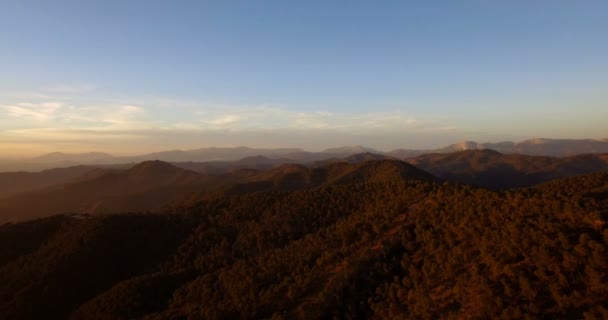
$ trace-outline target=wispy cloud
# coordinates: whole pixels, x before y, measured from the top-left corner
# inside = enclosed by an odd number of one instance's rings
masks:
[[[18,125],[22,128],[37,127],[48,127],[57,129],[78,128],[83,129],[90,128],[105,129],[109,130],[116,129],[128,129],[135,130],[152,127],[158,124],[150,119],[143,107],[132,105],[77,106],[60,102],[21,102],[13,104],[0,105],[0,116],[4,114],[9,117],[14,119],[13,126]]]
[[[0,113],[21,120],[22,129],[30,127],[40,128],[41,126],[57,129],[83,129],[132,131],[143,130],[191,130],[202,131],[227,130],[235,132],[257,130],[311,130],[322,129],[357,133],[390,131],[397,132],[427,131],[436,129],[442,131],[451,126],[441,121],[417,118],[399,110],[393,111],[358,113],[341,113],[322,111],[309,111],[293,110],[271,106],[250,106],[206,105],[202,104],[198,107],[184,109],[167,107],[150,109],[142,106],[130,104],[103,104],[78,106],[64,102],[47,101],[45,102],[22,102],[0,106]]]
[[[142,107],[131,105],[120,105],[122,106],[117,106],[106,108],[102,111],[98,112],[99,120],[101,123],[110,125],[112,127],[124,127],[136,129],[139,129],[144,122],[141,118],[145,115],[145,111]]]
[[[401,111],[385,112],[357,113],[335,113],[323,111],[296,111],[268,106],[222,106],[220,107],[207,107],[202,111],[194,112],[199,121],[189,123],[188,127],[196,127],[202,130],[209,130],[220,129],[237,131],[241,130],[264,129],[316,129],[351,130],[361,131],[370,130],[410,130],[421,128],[426,124],[432,125]]]
[[[9,105],[0,105],[0,108],[4,110],[9,116],[23,118],[28,118],[33,119],[39,121],[45,121],[53,119],[56,115],[59,110],[63,107],[63,104],[59,102],[47,102],[43,103],[21,103]]]
[[[265,105],[248,106],[244,105],[189,104],[183,105],[148,103],[141,101],[116,102],[78,103],[74,100],[32,101],[0,104],[0,124],[9,124],[0,129],[0,146],[37,145],[43,150],[88,150],[140,152],[170,148],[193,148],[203,146],[247,145],[268,147],[277,146],[294,146],[314,149],[345,144],[367,144],[373,147],[404,147],[404,137],[426,137],[427,141],[448,137],[443,141],[454,140],[460,132],[458,128],[443,120],[415,117],[402,110],[370,112],[329,112],[322,110],[293,110],[288,108]]]

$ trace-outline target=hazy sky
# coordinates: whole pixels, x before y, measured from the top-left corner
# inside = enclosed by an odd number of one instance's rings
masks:
[[[608,138],[608,1],[183,1],[52,1],[0,0],[0,156],[58,151],[105,151],[120,154],[170,149],[212,146],[302,147],[313,150],[336,145],[361,144],[381,149],[433,147],[467,139],[483,142],[541,137],[558,138]]]

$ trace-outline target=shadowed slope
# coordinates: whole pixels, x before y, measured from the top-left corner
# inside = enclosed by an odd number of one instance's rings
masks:
[[[0,173],[0,198],[7,197],[21,192],[44,188],[49,186],[68,182],[73,179],[75,179],[95,169],[95,168],[87,166],[75,166],[77,167],[62,168],[45,170],[40,172],[6,172]]]
[[[326,319],[337,318],[396,319],[484,319],[553,318],[558,319],[605,318],[608,287],[606,222],[608,177],[603,173],[555,181],[532,188],[496,192],[458,184],[429,182],[412,179],[388,179],[384,174],[411,176],[410,166],[381,161],[359,164],[356,171],[347,165],[326,168],[335,183],[293,191],[275,190],[205,199],[160,214],[62,217],[58,226],[51,218],[15,225],[0,226],[2,241],[17,242],[22,234],[38,239],[13,253],[0,268],[0,314],[9,318],[135,319]],[[302,167],[292,166],[281,169],[282,175],[304,172]]]
[[[506,155],[492,150],[469,150],[445,154],[428,154],[409,159],[407,161],[420,168],[430,172],[441,178],[457,182],[476,185],[484,187],[502,189],[507,188],[528,186],[553,179],[608,170],[608,162],[605,155],[582,155],[560,158],[511,154]]]
[[[319,167],[311,167],[295,164],[286,164],[273,169],[255,174],[249,177],[250,182],[235,185],[223,190],[227,194],[238,194],[258,191],[281,190],[295,190],[322,186],[364,183],[376,183],[399,182],[410,180],[435,181],[435,177],[405,162],[397,160],[371,160],[358,163],[335,162]]]
[[[177,246],[189,232],[191,227],[187,219],[173,217],[168,215],[135,215],[125,214],[81,219],[77,219],[67,216],[54,217],[26,223],[33,230],[29,232],[45,240],[38,248],[7,263],[0,268],[0,306],[2,317],[9,319],[23,319],[66,318],[76,308],[102,291],[108,290],[114,283],[134,276],[152,269],[169,255],[173,253]],[[41,228],[52,222],[62,224],[53,233],[49,233]],[[14,228],[8,225],[0,228],[0,236],[5,228]],[[36,307],[23,307],[23,304],[30,306]],[[22,231],[21,236],[27,235]]]
[[[146,161],[127,170],[98,170],[89,174],[75,182],[54,186],[46,189],[16,195],[6,199],[0,203],[0,223],[8,221],[23,220],[60,213],[76,212],[81,213],[99,213],[156,210],[175,198],[218,182],[219,177],[206,176],[187,170],[177,168],[167,163],[159,161]]]

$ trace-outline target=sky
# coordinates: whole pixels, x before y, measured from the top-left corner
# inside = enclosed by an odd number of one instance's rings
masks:
[[[0,156],[41,154],[54,151],[73,152],[101,151],[122,154],[213,146],[298,147],[314,150],[343,145],[363,145],[383,150],[398,148],[433,148],[464,140],[488,142],[534,138],[608,138],[608,1],[389,1],[158,1],[102,0],[54,1],[0,0]]]

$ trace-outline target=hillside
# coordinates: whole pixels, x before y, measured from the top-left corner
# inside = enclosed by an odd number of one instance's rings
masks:
[[[494,189],[504,189],[529,186],[555,179],[608,170],[608,157],[604,155],[584,155],[560,158],[511,154],[507,155],[490,150],[468,150],[446,154],[430,154],[408,159],[415,167],[405,162],[370,153],[355,154],[348,157],[315,162],[309,166],[291,163],[285,159],[274,159],[258,156],[240,160],[196,163],[168,163],[160,161],[146,161],[126,169],[111,169],[84,167],[50,170],[37,173],[0,173],[0,190],[8,196],[0,204],[0,223],[71,212],[99,213],[157,211],[164,206],[204,198],[217,198],[222,196],[266,191],[292,191],[317,187],[368,182],[380,183],[412,179],[431,181],[436,180],[429,172],[441,179]]]
[[[451,181],[475,185],[488,188],[501,189],[529,186],[555,179],[608,170],[608,160],[605,155],[581,155],[561,158],[540,156],[532,156],[516,154],[504,154],[491,150],[467,150],[463,151],[443,154],[439,153],[422,155],[417,157],[407,159],[408,162],[441,178]]]
[[[357,153],[344,157],[333,158],[322,160],[317,161],[312,163],[311,166],[316,167],[322,166],[334,163],[340,162],[344,162],[354,164],[363,162],[367,161],[378,160],[397,159],[392,157],[380,154],[378,153],[364,152],[362,153]]]
[[[506,192],[494,192],[467,186],[413,179],[385,179],[370,173],[389,171],[395,164],[376,162],[338,176],[369,177],[375,179],[336,179],[342,183],[290,191],[280,190],[234,195],[178,206],[164,213],[87,216],[60,216],[0,227],[0,252],[7,252],[0,261],[0,313],[10,319],[45,318],[99,319],[166,318],[247,319],[390,318],[415,319],[456,318],[579,318],[598,319],[607,317],[608,277],[607,268],[608,231],[606,225],[608,174],[602,173],[556,181],[532,188]],[[301,171],[295,167],[287,167],[284,173]],[[22,244],[19,240],[24,234],[31,240]]]
[[[21,192],[34,190],[68,182],[81,176],[94,169],[93,167],[85,166],[78,166],[74,167],[62,168],[45,170],[40,172],[0,172],[0,198],[7,197]]]
[[[0,224],[9,221],[22,220],[62,213],[89,213],[94,214],[101,213],[157,210],[174,199],[181,197],[186,193],[195,191],[219,183],[230,183],[229,177],[201,175],[195,172],[175,167],[167,163],[156,161],[144,162],[126,170],[108,170],[98,169],[78,178],[71,182],[54,185],[44,189],[17,194],[0,202]]]
[[[384,183],[409,180],[434,181],[435,177],[405,162],[397,160],[371,160],[358,163],[350,163],[342,161],[329,163],[321,166],[311,167],[294,164],[285,164],[270,170],[252,173],[248,177],[245,182],[229,186],[221,190],[221,194],[239,194],[263,191],[291,191],[317,187],[361,183]]]
[[[185,169],[207,174],[217,174],[228,173],[243,169],[266,170],[285,164],[294,162],[292,160],[283,158],[270,158],[263,156],[251,156],[253,157],[248,157],[235,161],[219,161],[197,162],[172,162],[172,165]]]
[[[96,214],[100,213],[157,211],[164,206],[202,197],[220,197],[226,194],[239,194],[258,191],[281,190],[294,190],[324,185],[341,184],[366,181],[373,182],[384,182],[401,179],[418,179],[429,180],[434,178],[427,173],[423,172],[404,162],[395,160],[370,161],[354,164],[342,162],[313,168],[292,164],[285,164],[269,170],[237,169],[252,166],[257,167],[259,163],[270,163],[260,158],[246,158],[227,167],[209,167],[210,163],[177,163],[180,165],[205,171],[219,172],[215,174],[204,174],[180,168],[162,161],[146,161],[125,170],[115,170],[99,169],[91,170],[67,183],[61,183],[42,189],[17,194],[5,199],[0,204],[0,223],[11,221],[19,221],[61,213],[83,213]]]

